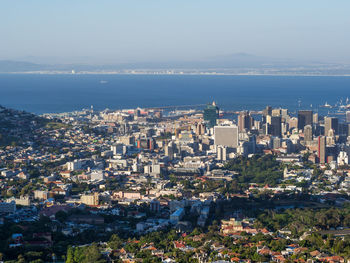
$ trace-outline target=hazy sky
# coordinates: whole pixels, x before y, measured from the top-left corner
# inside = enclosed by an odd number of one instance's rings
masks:
[[[279,58],[315,59],[323,61],[341,61],[350,63],[350,0],[170,0],[0,0],[0,59],[17,59],[38,61],[67,62],[89,62],[93,63],[195,59],[241,52]]]

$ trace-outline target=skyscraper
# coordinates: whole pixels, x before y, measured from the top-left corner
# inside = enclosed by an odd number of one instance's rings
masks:
[[[204,120],[208,125],[209,128],[211,128],[215,126],[218,118],[219,116],[219,109],[214,101],[212,104],[208,104],[206,108],[204,110],[204,115],[203,113]]]
[[[313,138],[312,137],[312,126],[310,125],[306,125],[304,128],[304,140],[307,142],[311,142]]]
[[[350,111],[346,111],[346,122],[350,123]]]
[[[198,123],[196,126],[196,135],[203,135],[205,132],[205,127],[202,123]]]
[[[238,127],[236,126],[215,126],[214,129],[214,144],[217,145],[230,147],[235,148],[239,147],[238,146]]]
[[[318,153],[319,163],[323,164],[326,163],[326,137],[324,136],[319,136],[318,139]]]
[[[327,136],[328,136],[330,130],[332,129],[334,130],[334,134],[337,135],[339,134],[338,119],[339,118],[331,117],[326,117],[324,118],[325,126],[324,135]]]
[[[266,123],[266,118],[269,114],[271,117],[272,113],[272,107],[270,106],[266,106],[266,107],[262,112],[262,122],[265,123]]]
[[[266,107],[263,111],[263,115],[265,116],[269,115],[272,115],[272,107],[270,106],[266,106]]]
[[[298,112],[298,128],[299,130],[303,130],[306,125],[311,125],[312,127],[313,121],[313,112],[310,110],[301,110],[299,111]]]
[[[271,117],[270,134],[277,137],[281,137],[281,117],[279,116],[273,116]]]
[[[240,113],[238,117],[238,125],[239,131],[250,130],[252,126],[253,122],[253,119],[249,113],[250,112],[245,111]]]

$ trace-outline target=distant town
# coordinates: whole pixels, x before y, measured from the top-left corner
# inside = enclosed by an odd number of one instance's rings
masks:
[[[311,110],[300,110],[291,114],[287,108],[273,108],[269,106],[258,111],[223,112],[214,101],[195,109],[146,108],[95,111],[93,107],[73,112],[37,115],[0,106],[0,262],[165,262],[350,262],[350,112],[345,104],[341,117],[323,116]],[[324,107],[332,107],[326,103]]]

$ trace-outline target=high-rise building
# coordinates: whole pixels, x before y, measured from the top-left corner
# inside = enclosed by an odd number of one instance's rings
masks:
[[[166,156],[168,156],[170,160],[173,160],[174,156],[174,147],[173,147],[172,143],[167,144],[169,145],[165,145],[164,150]]]
[[[272,107],[270,106],[266,106],[266,107],[263,111],[263,115],[265,116],[269,115],[272,115]]]
[[[318,153],[319,163],[323,164],[326,163],[326,137],[324,136],[319,136],[318,139]]]
[[[350,111],[346,111],[346,122],[350,123]]]
[[[217,145],[235,148],[239,147],[238,146],[238,127],[233,125],[231,126],[215,126],[214,129],[214,144]]]
[[[196,135],[203,135],[205,132],[205,128],[204,124],[200,123],[199,122],[196,126]]]
[[[333,117],[326,117],[324,118],[325,126],[324,135],[327,136],[328,136],[329,132],[331,129],[333,130],[335,135],[337,135],[339,134],[338,119],[339,118]]]
[[[346,123],[340,123],[338,124],[339,130],[339,135],[346,136],[348,135],[348,124]]]
[[[272,136],[281,137],[281,117],[279,116],[272,116],[271,119],[270,129],[270,133]]]
[[[313,122],[314,124],[318,124],[319,120],[319,116],[318,113],[314,113],[313,116]]]
[[[274,116],[278,116],[276,117],[281,116],[281,109],[272,109],[272,111],[271,115]]]
[[[271,148],[276,149],[280,148],[281,146],[281,139],[278,137],[273,137],[272,136],[271,141],[270,145],[271,143]]]
[[[306,125],[304,128],[304,140],[307,142],[311,142],[313,140],[312,127],[311,125]]]
[[[219,109],[215,102],[211,103],[213,104],[208,104],[206,108],[205,107],[203,115],[204,119],[204,120],[208,125],[209,128],[211,128],[215,126],[218,118],[219,116]]]
[[[313,121],[313,112],[310,110],[301,110],[299,111],[298,112],[298,128],[299,130],[303,130],[306,125],[311,125],[312,127]]]
[[[253,123],[253,119],[249,112],[245,111],[240,113],[238,117],[238,125],[239,131],[250,130],[251,130],[252,125]]]
[[[272,114],[272,107],[270,106],[266,106],[266,107],[262,112],[262,122],[265,123],[266,123],[266,118],[267,116],[271,116]]]
[[[288,109],[281,109],[281,115],[284,119],[285,118],[289,117],[288,113]]]
[[[221,161],[226,161],[227,159],[227,147],[223,146],[218,146],[217,151],[217,159]]]
[[[289,129],[297,128],[298,126],[298,119],[295,117],[291,117],[293,118],[290,118],[288,122],[289,126]]]

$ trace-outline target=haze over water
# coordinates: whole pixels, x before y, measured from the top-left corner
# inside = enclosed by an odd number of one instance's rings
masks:
[[[92,104],[96,110],[102,110],[106,108],[115,109],[143,107],[154,107],[174,105],[185,105],[204,104],[215,100],[222,110],[261,110],[267,105],[286,108],[293,112],[299,109],[312,109],[316,112],[327,113],[328,109],[318,108],[326,102],[333,105],[342,99],[345,104],[345,98],[350,97],[350,77],[309,76],[222,76],[184,75],[54,75],[36,75],[2,74],[0,78],[0,105],[12,108],[24,110],[39,114],[65,112],[89,108]]]

